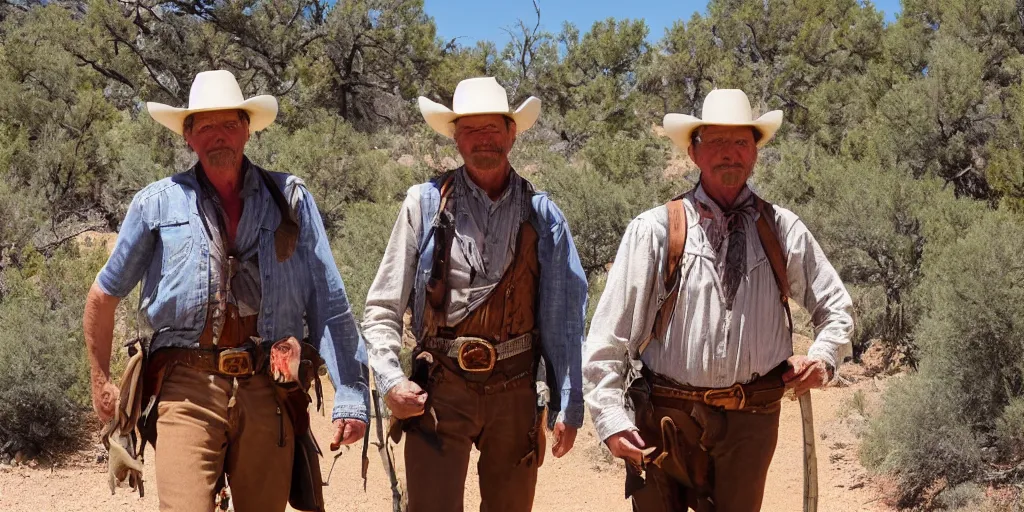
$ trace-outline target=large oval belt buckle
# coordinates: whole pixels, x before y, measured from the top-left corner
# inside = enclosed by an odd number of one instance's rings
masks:
[[[235,377],[252,375],[253,371],[252,361],[249,352],[244,348],[235,348],[222,351],[218,354],[218,371],[222,374]]]
[[[493,345],[485,340],[477,338],[461,338],[463,341],[459,347],[457,360],[461,369],[468,372],[489,372],[494,368],[497,357],[496,351]]]
[[[746,405],[746,398],[744,389],[739,382],[727,388],[721,389],[709,389],[704,393],[703,400],[705,404],[729,410],[742,410]]]

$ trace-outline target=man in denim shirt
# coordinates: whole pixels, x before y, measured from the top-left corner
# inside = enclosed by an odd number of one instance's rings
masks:
[[[479,472],[482,510],[529,511],[532,507],[537,476],[545,448],[535,383],[539,368],[543,368],[551,392],[549,426],[554,428],[552,454],[558,458],[570,450],[583,417],[580,364],[587,285],[566,221],[553,202],[512,169],[507,158],[517,134],[531,128],[539,115],[540,101],[531,97],[516,112],[509,111],[506,91],[492,78],[473,78],[459,83],[454,96],[454,111],[421,97],[420,108],[429,126],[455,141],[466,165],[409,190],[367,299],[363,325],[378,389],[406,432],[405,459],[409,512],[463,511],[465,480],[473,444],[480,450]],[[416,342],[412,378],[407,378],[399,364],[404,311],[411,306]]]
[[[108,421],[114,413],[118,391],[110,381],[109,366],[115,310],[119,302],[142,280],[140,322],[153,331],[146,372],[146,393],[159,389],[155,415],[156,476],[161,510],[212,511],[217,482],[226,473],[237,510],[284,510],[289,497],[296,437],[290,412],[267,370],[267,343],[287,338],[308,339],[325,361],[336,390],[332,415],[336,429],[332,444],[350,444],[362,438],[368,421],[367,406],[366,356],[316,204],[298,177],[263,171],[243,155],[250,134],[269,126],[277,115],[277,101],[269,95],[244,100],[234,76],[225,70],[198,73],[191,90],[188,110],[148,103],[152,118],[183,136],[200,161],[190,170],[151,184],[136,194],[128,210],[112,254],[90,290],[84,315],[84,329],[91,362],[93,404],[101,420]],[[229,355],[245,358],[251,368],[228,365]],[[251,343],[250,336],[265,340],[262,346]]]

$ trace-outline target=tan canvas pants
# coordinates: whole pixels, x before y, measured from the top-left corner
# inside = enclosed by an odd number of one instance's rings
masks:
[[[291,422],[278,405],[275,386],[265,374],[237,380],[237,389],[233,389],[236,380],[178,365],[163,380],[158,408],[156,455],[156,477],[161,511],[208,512],[213,510],[215,486],[221,474],[226,472],[235,510],[239,512],[282,512],[285,508],[289,494],[294,451],[294,439]]]
[[[701,425],[711,446],[709,451],[713,484],[711,496],[714,502],[716,512],[756,512],[760,510],[769,466],[777,443],[781,403],[757,412],[735,411],[709,411],[707,423]],[[647,464],[645,485],[633,494],[633,511],[638,512],[685,512],[693,497],[687,495],[688,489],[654,464]],[[663,416],[671,417],[679,426],[686,421],[692,410],[654,407],[653,421],[641,421],[639,426],[641,436],[648,445],[661,445],[664,435],[657,427]]]
[[[531,451],[533,442],[529,435],[535,420],[536,392],[532,384],[489,395],[472,390],[458,376],[443,370],[432,388],[432,404],[438,419],[436,431],[444,446],[440,452],[428,443],[419,432],[410,432],[405,439],[405,454],[409,512],[462,512],[464,508],[464,493],[471,448],[474,444],[481,451],[478,467],[482,512],[526,512],[532,509],[537,477],[537,463],[520,463],[521,459]]]

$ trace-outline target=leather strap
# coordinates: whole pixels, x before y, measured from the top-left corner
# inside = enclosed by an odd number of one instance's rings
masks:
[[[736,384],[727,388],[704,388],[678,384],[650,371],[646,366],[643,370],[646,379],[650,384],[652,401],[660,402],[660,406],[673,407],[671,400],[701,402],[714,407],[720,407],[727,410],[740,410],[765,407],[779,401],[786,391],[782,376],[788,368],[788,364],[783,362],[771,370],[768,374],[761,376],[746,384]]]
[[[299,227],[293,210],[280,189],[270,176],[268,172],[253,164],[252,168],[258,171],[273,200],[280,211],[281,220],[274,233],[275,245],[275,250],[278,262],[284,262],[293,254],[298,242],[299,234]]]
[[[665,275],[666,285],[666,289],[672,288],[676,274],[681,264],[681,260],[684,252],[688,226],[684,207],[682,199],[676,199],[667,203],[669,236],[668,249],[667,272]]]
[[[450,266],[450,249],[454,236],[454,226],[444,218],[446,206],[451,193],[455,172],[451,171],[445,176],[440,189],[439,207],[433,228],[434,244],[434,254],[433,261],[425,292],[427,302],[433,310],[437,317],[437,321],[442,325],[446,324],[447,310],[449,295],[447,282]]]
[[[652,330],[638,348],[637,358],[642,354],[652,340],[656,338],[660,340],[664,338],[677,301],[681,282],[680,273],[687,235],[688,223],[682,198],[677,198],[667,203],[668,217],[668,254],[664,276],[665,288],[668,292],[667,296],[658,309]]]
[[[219,361],[222,350],[210,349],[197,349],[189,348],[169,347],[154,351],[150,356],[150,365],[155,368],[162,368],[179,364],[201,371],[213,373],[220,375]],[[263,372],[268,362],[263,349],[253,345],[247,352],[249,353],[254,375]]]
[[[529,351],[533,346],[534,338],[533,333],[526,333],[501,343],[493,344],[496,354],[496,360],[501,361]],[[456,358],[462,345],[466,342],[480,340],[490,342],[481,338],[467,337],[450,338],[438,337],[428,337],[423,341],[427,349],[444,352],[449,357]]]
[[[763,249],[772,269],[775,280],[780,291],[780,299],[786,312],[791,336],[793,332],[793,324],[792,315],[789,303],[790,289],[785,256],[778,237],[778,228],[775,221],[774,208],[771,204],[755,196],[755,203],[759,214],[756,223],[759,239]]]

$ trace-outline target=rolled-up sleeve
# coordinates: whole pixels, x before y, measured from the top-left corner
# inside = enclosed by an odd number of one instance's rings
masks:
[[[852,300],[835,269],[828,260],[820,246],[802,221],[796,219],[785,238],[788,253],[787,272],[789,276],[792,296],[810,313],[815,332],[815,339],[808,351],[809,357],[825,361],[837,367],[851,350],[851,336],[854,325],[852,314]]]
[[[368,423],[369,398],[366,350],[348,301],[343,282],[334,260],[322,219],[313,199],[307,190],[303,189],[303,196],[298,208],[301,225],[302,246],[308,248],[313,285],[307,306],[307,319],[310,340],[318,344],[317,349],[324,359],[336,388],[332,419],[357,419]]]
[[[363,328],[369,349],[370,364],[374,373],[378,392],[383,397],[396,385],[406,379],[399,360],[404,326],[403,316],[407,308],[415,277],[417,262],[419,233],[422,227],[419,188],[411,187],[401,208],[376,276],[369,290],[364,311]]]
[[[656,309],[657,295],[659,291],[658,276],[660,245],[649,221],[638,217],[630,223],[625,232],[612,267],[608,274],[606,286],[598,303],[586,342],[583,375],[586,388],[585,399],[600,439],[605,440],[612,434],[636,428],[625,407],[625,381],[630,370],[630,353],[635,353],[642,340],[650,333],[653,322],[652,309]]]
[[[96,277],[96,282],[100,289],[108,295],[122,298],[128,295],[144,276],[153,257],[156,236],[143,215],[141,192],[133,198],[120,229],[114,248],[108,260]]]

